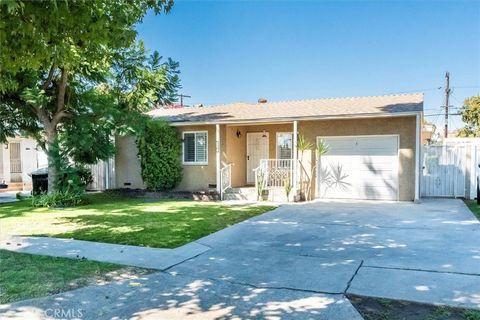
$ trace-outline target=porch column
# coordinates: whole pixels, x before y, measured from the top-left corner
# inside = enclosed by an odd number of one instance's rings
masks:
[[[216,189],[219,194],[221,193],[221,166],[220,155],[221,157],[220,149],[221,145],[220,144],[220,125],[216,123],[216,145],[215,143],[216,149]]]
[[[415,202],[419,201],[420,197],[420,179],[421,157],[421,145],[420,140],[421,142],[421,119],[422,113],[417,113],[416,116],[416,140],[415,161],[415,191],[414,200]]]
[[[293,184],[292,188],[294,197],[294,200],[297,195],[297,168],[298,152],[297,147],[298,125],[297,121],[294,121],[293,124],[293,172],[292,176],[293,180]]]

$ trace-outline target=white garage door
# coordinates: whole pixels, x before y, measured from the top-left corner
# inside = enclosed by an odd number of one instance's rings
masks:
[[[370,199],[398,200],[398,136],[351,136],[349,137],[317,137],[317,143],[322,139],[327,146],[329,151],[318,160],[317,175],[318,179],[317,188],[317,195],[321,198]]]

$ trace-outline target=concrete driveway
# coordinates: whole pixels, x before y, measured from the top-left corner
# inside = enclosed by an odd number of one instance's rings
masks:
[[[263,318],[348,319],[361,318],[345,297],[347,293],[480,309],[480,225],[461,200],[425,200],[421,204],[356,201],[342,202],[323,202],[287,205],[196,241],[211,248],[200,255],[165,270],[140,279],[130,279],[103,286],[92,286],[50,297],[21,302],[3,308],[4,314],[10,317],[25,316],[25,311],[45,316],[45,310],[54,309],[68,310],[82,308],[84,318],[131,318],[172,319],[176,318],[209,319]]]
[[[473,308],[480,308],[480,224],[461,200],[438,200],[424,200],[421,204],[374,202],[323,202],[286,206],[197,241],[213,249],[197,257],[170,269],[175,274],[194,274],[204,277],[267,288],[285,288],[335,294],[347,293]]]

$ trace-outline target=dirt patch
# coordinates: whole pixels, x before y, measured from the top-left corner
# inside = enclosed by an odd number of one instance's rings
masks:
[[[442,320],[480,320],[480,310],[474,310],[441,306],[404,301],[348,295],[347,297],[360,314],[367,320]]]

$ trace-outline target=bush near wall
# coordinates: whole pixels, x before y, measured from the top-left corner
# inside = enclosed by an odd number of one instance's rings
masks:
[[[148,120],[144,129],[138,136],[137,141],[141,166],[141,174],[147,189],[154,191],[163,191],[175,188],[180,182],[182,178],[181,155],[181,141],[180,136],[176,129],[172,127],[166,122],[162,120]]]

